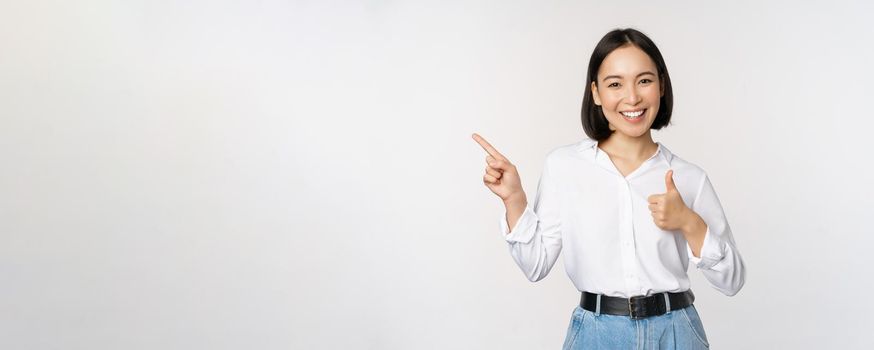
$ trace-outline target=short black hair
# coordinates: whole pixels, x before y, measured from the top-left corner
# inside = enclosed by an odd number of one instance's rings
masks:
[[[612,30],[603,37],[596,46],[589,61],[585,91],[581,112],[581,119],[584,131],[591,139],[602,141],[608,138],[613,132],[609,127],[609,124],[600,106],[594,103],[591,86],[593,81],[597,85],[597,73],[604,59],[614,50],[627,45],[632,45],[641,49],[652,59],[656,66],[663,93],[660,99],[660,107],[651,128],[658,130],[669,124],[672,112],[673,97],[670,78],[663,58],[659,50],[651,39],[639,31],[631,28]]]

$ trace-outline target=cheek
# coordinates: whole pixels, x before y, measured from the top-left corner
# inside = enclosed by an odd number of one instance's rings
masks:
[[[620,93],[612,92],[608,92],[601,96],[602,101],[602,105],[606,107],[611,111],[615,111],[618,107],[618,106],[622,99],[622,95]]]
[[[643,92],[643,94],[647,97],[645,98],[653,103],[658,103],[660,102],[661,94],[659,89],[657,85],[652,85],[651,87],[647,87]]]

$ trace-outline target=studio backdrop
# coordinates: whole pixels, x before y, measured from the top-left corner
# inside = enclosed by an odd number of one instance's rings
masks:
[[[689,270],[697,306],[713,349],[870,349],[871,282],[874,190],[872,183],[874,56],[871,1],[692,2],[526,1],[0,1],[0,349],[558,349],[579,296],[559,261],[546,279],[531,284],[513,261],[498,226],[503,204],[482,184],[485,154],[469,135],[482,134],[518,167],[526,193],[532,198],[548,151],[584,138],[579,115],[589,54],[609,29],[633,27],[652,37],[664,56],[674,85],[673,123],[652,135],[677,155],[705,169],[721,201],[747,268],[746,286],[732,298],[715,291],[693,266]]]

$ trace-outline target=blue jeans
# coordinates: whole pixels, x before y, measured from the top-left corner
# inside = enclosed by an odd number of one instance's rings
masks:
[[[627,316],[621,316],[602,314],[597,315],[578,306],[574,309],[563,347],[564,350],[577,349],[627,349],[632,350],[667,349],[709,349],[709,344],[706,337],[703,326],[695,307],[692,305],[685,308],[671,311],[663,315],[634,320]]]

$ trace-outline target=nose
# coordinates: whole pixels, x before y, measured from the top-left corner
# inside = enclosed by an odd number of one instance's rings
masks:
[[[628,103],[632,105],[635,105],[641,101],[641,98],[635,87],[630,87],[626,98]]]

